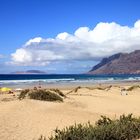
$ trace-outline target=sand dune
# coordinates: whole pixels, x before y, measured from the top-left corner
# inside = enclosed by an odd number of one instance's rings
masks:
[[[28,140],[37,139],[41,134],[46,136],[50,136],[53,132],[56,127],[60,128],[77,123],[84,123],[89,120],[94,123],[98,118],[99,120],[100,115],[106,115],[112,118],[115,118],[124,113],[127,114],[132,113],[136,116],[140,116],[140,108],[139,110],[140,102],[139,103],[140,95],[140,89],[138,88],[128,92],[128,95],[124,96],[120,95],[120,88],[112,86],[109,91],[96,89],[92,90],[87,88],[81,88],[76,92],[68,94],[68,98],[64,100],[64,103],[58,103],[39,101],[34,100],[26,99],[20,101],[11,95],[0,95],[0,140]],[[68,91],[63,91],[66,93]]]

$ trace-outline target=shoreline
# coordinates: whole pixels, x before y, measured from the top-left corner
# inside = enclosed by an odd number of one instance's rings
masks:
[[[64,90],[65,89],[70,89],[75,88],[80,86],[83,87],[89,87],[104,86],[111,86],[109,85],[118,86],[125,86],[138,85],[140,84],[140,80],[134,81],[135,80],[129,81],[125,81],[121,80],[123,81],[116,81],[100,82],[97,83],[93,82],[64,82],[66,83],[62,82],[50,83],[43,82],[29,83],[22,83],[18,84],[20,83],[16,84],[17,83],[13,84],[1,84],[0,87],[8,87],[13,89],[20,88],[24,89],[29,88],[29,89],[35,87],[41,86],[43,88],[56,88]]]

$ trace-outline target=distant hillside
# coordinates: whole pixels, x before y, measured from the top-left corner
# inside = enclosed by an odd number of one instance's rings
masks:
[[[121,53],[113,55],[107,58],[102,59],[102,61],[91,69],[88,73],[89,74],[140,74],[140,50],[137,50],[131,53]]]
[[[18,71],[11,73],[14,74],[46,74],[46,72],[38,70],[28,70],[26,71]]]

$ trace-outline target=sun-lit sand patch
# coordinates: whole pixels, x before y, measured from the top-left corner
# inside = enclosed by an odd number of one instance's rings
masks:
[[[140,116],[140,108],[139,110],[140,102],[139,103],[140,95],[140,88],[135,88],[130,91],[126,91],[128,95],[120,95],[121,90],[121,86],[110,86],[110,88],[106,88],[101,86],[101,88],[97,87],[80,87],[75,92],[75,89],[67,90],[65,88],[64,92],[67,96],[62,103],[56,102],[40,101],[36,100],[26,99],[21,100],[17,99],[17,95],[4,94],[0,94],[0,140],[11,140],[13,139],[18,140],[22,140],[37,139],[41,134],[47,136],[53,134],[53,130],[57,127],[61,129],[61,128],[71,125],[75,123],[85,123],[89,121],[94,122],[99,119],[100,115],[105,115],[112,118],[116,118],[123,114],[127,114],[132,113],[136,116]],[[126,90],[131,86],[123,86]]]

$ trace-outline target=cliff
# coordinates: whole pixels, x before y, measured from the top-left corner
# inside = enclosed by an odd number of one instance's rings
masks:
[[[140,50],[136,50],[136,51],[129,53],[121,53],[113,55],[107,58],[102,59],[102,61],[98,64],[93,67],[88,73],[89,74],[140,74]]]

